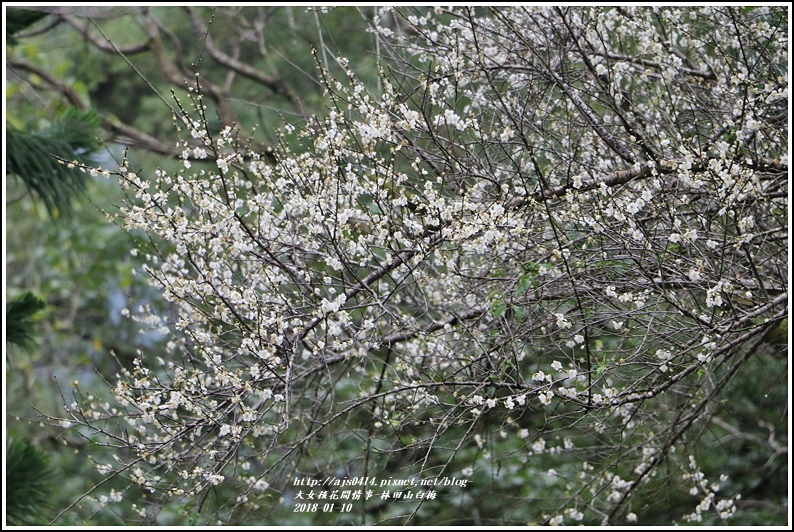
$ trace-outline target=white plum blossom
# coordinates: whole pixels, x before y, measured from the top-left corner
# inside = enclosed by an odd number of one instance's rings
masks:
[[[571,324],[566,318],[564,314],[560,313],[556,313],[555,315],[556,319],[556,323],[557,327],[564,329],[566,329],[571,328]]]
[[[552,391],[547,391],[539,394],[539,398],[540,402],[544,405],[549,405],[554,395]]]

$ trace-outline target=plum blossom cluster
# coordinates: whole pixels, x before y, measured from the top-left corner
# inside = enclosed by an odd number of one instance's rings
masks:
[[[158,360],[144,355],[114,378],[115,407],[90,400],[70,410],[70,422],[94,428],[130,451],[109,469],[131,472],[133,483],[168,495],[191,494],[226,482],[241,486],[244,492],[267,490],[301,467],[301,450],[322,437],[390,441],[389,453],[421,451],[430,465],[437,449],[461,449],[460,439],[477,438],[495,415],[514,425],[519,414],[549,416],[542,430],[559,431],[580,459],[569,480],[586,486],[573,507],[562,497],[546,510],[548,525],[639,519],[631,503],[704,411],[700,398],[726,386],[732,356],[762,339],[754,318],[780,319],[785,313],[786,157],[784,34],[760,29],[716,38],[718,28],[730,27],[731,9],[665,8],[665,15],[678,21],[673,32],[664,31],[651,8],[517,8],[396,11],[404,32],[383,26],[376,32],[403,70],[381,78],[380,91],[364,85],[341,57],[338,71],[321,70],[329,112],[305,127],[286,126],[277,147],[268,155],[247,149],[230,127],[211,134],[200,94],[175,122],[183,133],[181,170],[120,168],[117,173],[132,199],[117,215],[125,230],[146,234],[153,247],[141,249],[151,281],[175,307],[172,316],[137,315],[146,324],[168,331],[170,341]],[[544,438],[515,429],[519,444],[543,453]],[[753,295],[749,310],[736,300],[736,293]],[[733,511],[728,502],[712,501],[726,514]]]
[[[737,508],[735,503],[741,499],[741,494],[728,498],[718,495],[722,483],[728,480],[726,475],[720,475],[719,482],[710,483],[698,466],[695,457],[690,454],[689,459],[689,471],[683,474],[683,478],[691,483],[689,495],[703,497],[696,507],[695,511],[684,516],[684,520],[688,522],[701,522],[705,513],[713,510],[723,522],[732,517],[736,512]]]

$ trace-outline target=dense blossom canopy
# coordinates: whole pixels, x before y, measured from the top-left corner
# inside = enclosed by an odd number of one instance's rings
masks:
[[[380,85],[364,86],[344,60],[318,56],[328,112],[304,125],[285,125],[280,145],[267,154],[249,148],[232,127],[210,132],[199,77],[189,106],[175,108],[184,168],[177,172],[124,166],[117,173],[132,199],[116,216],[125,229],[141,237],[146,273],[176,310],[169,317],[132,309],[130,315],[170,336],[166,353],[147,353],[113,379],[116,404],[88,400],[70,405],[68,421],[98,430],[108,444],[131,451],[102,466],[162,495],[183,496],[224,482],[238,487],[238,506],[258,491],[283,488],[290,475],[334,472],[333,456],[317,456],[317,444],[360,448],[346,473],[365,477],[383,456],[391,456],[412,475],[460,476],[459,450],[474,444],[482,450],[495,425],[531,469],[533,455],[567,453],[567,486],[544,501],[535,519],[552,524],[642,522],[642,511],[631,503],[668,460],[678,463],[697,498],[688,521],[714,510],[727,519],[735,510],[733,494],[718,494],[717,478],[704,478],[694,457],[677,447],[695,437],[716,399],[787,313],[788,48],[785,11],[771,8],[625,8],[526,7],[383,10],[372,25],[382,47]]]

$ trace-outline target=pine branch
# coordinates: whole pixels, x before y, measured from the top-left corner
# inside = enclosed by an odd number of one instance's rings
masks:
[[[30,292],[28,292],[7,304],[6,313],[6,342],[17,345],[28,350],[34,346],[34,337],[35,333],[33,326],[37,313],[46,308],[46,302]]]
[[[14,526],[19,526],[41,524],[46,521],[42,519],[42,510],[47,507],[53,488],[54,473],[50,466],[48,457],[31,443],[10,438],[7,443],[5,476],[7,497],[4,498],[6,513],[7,524]]]

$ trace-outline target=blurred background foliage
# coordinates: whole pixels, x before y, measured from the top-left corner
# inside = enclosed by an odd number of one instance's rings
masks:
[[[112,170],[125,149],[132,164],[143,169],[180,167],[181,162],[144,149],[109,126],[121,122],[162,141],[163,146],[173,146],[177,137],[163,98],[173,105],[172,93],[186,101],[187,90],[164,76],[162,66],[153,52],[131,53],[131,48],[151,43],[142,14],[147,8],[46,8],[46,12],[9,8],[6,41],[9,68],[6,89],[6,145],[5,210],[6,274],[4,296],[7,304],[30,293],[42,297],[37,319],[21,346],[7,346],[5,379],[7,438],[23,439],[13,447],[29,446],[28,460],[38,452],[47,458],[46,467],[59,484],[48,492],[51,504],[15,521],[46,523],[104,478],[86,455],[87,441],[61,428],[41,423],[39,412],[62,413],[64,404],[73,401],[72,381],[80,381],[80,393],[108,394],[103,378],[111,379],[121,364],[128,367],[141,350],[153,352],[164,338],[140,330],[140,325],[122,316],[122,309],[158,304],[167,312],[157,292],[147,285],[143,276],[134,275],[133,238],[105,219],[124,196],[114,179],[93,178],[59,163],[51,154],[70,160],[90,161]],[[355,10],[332,11],[319,17],[302,7],[197,9],[195,14],[211,27],[212,38],[220,49],[237,39],[240,19],[262,23],[264,57],[253,42],[238,48],[235,58],[283,80],[284,95],[238,77],[228,96],[241,128],[254,133],[263,145],[276,141],[274,131],[286,120],[297,123],[305,120],[304,111],[321,114],[324,110],[313,49],[318,47],[322,30],[324,43],[361,66],[362,75],[376,75],[372,41],[362,14]],[[208,80],[228,81],[228,70],[200,53],[204,43],[185,8],[151,8],[150,15],[163,23],[169,57],[184,70],[186,83],[202,56],[201,73]],[[103,503],[87,498],[58,518],[55,524],[130,524],[144,518],[124,505],[113,511],[98,512]],[[176,506],[162,511],[158,522],[184,523],[191,519],[187,503],[181,511]],[[129,502],[146,497],[117,478],[110,482]],[[125,53],[137,72],[117,52],[101,50],[96,42],[109,46],[102,33]],[[33,481],[42,462],[28,468],[28,481]],[[217,103],[208,100],[208,116],[212,117]],[[79,30],[89,27],[93,44]]]
[[[9,71],[6,88],[6,127],[23,138],[47,138],[60,143],[60,154],[53,144],[48,151],[66,158],[84,157],[112,170],[126,148],[132,166],[148,171],[179,166],[179,160],[144,149],[115,125],[121,123],[160,141],[159,147],[172,147],[177,137],[165,101],[172,104],[171,94],[186,100],[186,87],[197,67],[203,80],[226,91],[220,102],[207,99],[208,113],[221,129],[218,106],[228,105],[242,130],[263,146],[273,145],[282,122],[302,123],[326,111],[316,64],[344,55],[364,82],[376,85],[379,66],[374,37],[366,28],[374,8],[341,8],[320,14],[302,7],[261,6],[216,8],[51,8],[30,12],[10,8],[6,37]],[[18,160],[11,135],[5,149],[9,171],[5,178],[5,303],[32,292],[46,301],[27,346],[7,346],[5,380],[7,437],[31,443],[30,453],[42,452],[59,488],[48,493],[50,504],[41,513],[42,521],[62,525],[117,525],[143,522],[147,505],[158,502],[120,476],[104,484],[123,494],[125,502],[100,511],[107,501],[79,497],[104,480],[87,454],[92,441],[40,421],[39,412],[60,413],[73,395],[108,394],[103,383],[142,351],[155,354],[163,339],[122,316],[122,309],[156,304],[169,311],[141,275],[134,275],[133,237],[105,220],[124,194],[113,179],[77,177],[41,154]],[[515,435],[520,427],[543,433],[549,447],[565,445],[555,439],[554,425],[540,413],[507,423],[483,415],[477,432],[491,435],[456,452],[449,471],[471,470],[467,488],[439,488],[437,498],[418,504],[378,499],[355,502],[353,513],[294,512],[296,488],[254,495],[232,515],[215,503],[234,498],[222,484],[209,492],[199,512],[193,499],[175,500],[162,507],[156,523],[173,525],[212,524],[221,518],[230,524],[283,525],[401,524],[415,511],[413,525],[520,525],[539,522],[558,502],[546,499],[550,490],[566,493],[566,479],[582,475],[581,464],[549,451],[532,452],[528,443]],[[788,426],[787,343],[763,343],[741,378],[733,380],[723,402],[711,406],[715,421],[705,425],[697,447],[676,449],[676,453],[695,456],[708,478],[729,477],[722,491],[743,494],[733,525],[785,524],[787,512],[787,434],[774,428]],[[649,525],[679,522],[698,502],[672,465],[631,508]],[[328,440],[303,459],[321,471],[335,466],[344,477],[349,457],[361,455],[359,439]],[[208,24],[213,46],[278,81],[271,87],[239,75],[210,57],[204,33],[198,32],[195,20]],[[379,477],[412,478],[418,458],[408,454],[372,453]],[[169,78],[155,52],[159,44],[186,81],[180,85]],[[29,178],[38,172],[60,177],[55,188],[31,186]],[[47,478],[32,467],[28,481]],[[451,443],[461,434],[448,433]],[[50,83],[42,72],[61,84]],[[114,449],[106,449],[108,462]]]

